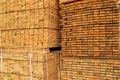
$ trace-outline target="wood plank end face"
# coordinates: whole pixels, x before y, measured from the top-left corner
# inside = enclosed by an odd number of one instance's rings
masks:
[[[60,4],[65,3],[72,2],[73,1],[77,1],[75,0],[60,0]]]
[[[50,49],[48,48],[60,47],[60,35],[58,23],[58,0],[0,0],[0,67],[2,66],[2,69],[0,68],[0,80],[30,80],[28,79],[35,80],[57,80],[58,78],[58,70],[59,60],[58,56],[59,51],[57,52],[48,50]]]
[[[38,49],[54,47],[60,47],[60,39],[58,22],[58,0],[53,0],[51,3],[50,0],[24,0],[20,1],[12,0],[6,1],[8,0],[1,0],[0,5],[1,5],[0,10],[0,43],[0,47],[7,48],[19,48],[19,49],[23,48],[30,49],[32,46],[32,49]],[[14,7],[15,6],[17,7]]]
[[[100,0],[78,0],[73,2],[65,4],[60,4],[61,10],[60,9],[61,20],[60,20],[62,27],[61,35],[62,41],[61,39],[62,53],[61,51],[62,56],[73,56],[94,57],[98,57],[102,58],[102,57],[106,58],[115,57],[113,58],[119,57],[119,28],[119,8],[117,7],[116,0],[108,0],[104,1]]]
[[[59,51],[50,53],[49,51],[48,53],[48,50],[43,51],[38,50],[34,51],[34,49],[31,53],[31,51],[26,52],[26,50],[16,51],[18,50],[10,49],[9,51],[5,50],[2,51],[3,55],[2,64],[3,62],[2,66],[2,70],[0,72],[0,79],[2,80],[6,80],[4,79],[10,80],[14,78],[14,80],[25,80],[30,77],[31,72],[29,71],[32,70],[32,75],[33,75],[32,77],[37,79],[33,79],[35,80],[46,80],[46,76],[49,76],[49,79],[52,80],[57,80],[58,78],[58,69],[59,61],[58,59]],[[32,57],[30,57],[30,54],[32,54]],[[47,75],[45,74],[50,73]]]
[[[100,80],[102,77],[102,80],[104,75],[104,79],[114,80],[115,79],[119,80],[120,78],[119,73],[120,75],[120,69],[119,71],[120,65],[119,67],[120,63],[120,60],[112,60],[96,59],[79,59],[75,58],[77,59],[72,58],[68,59],[69,58],[62,58],[61,66],[62,65],[63,65],[61,71],[61,79],[64,80],[69,80],[73,79],[78,80],[84,80],[82,79],[89,80],[97,80],[95,79]],[[114,74],[114,78],[113,76]]]

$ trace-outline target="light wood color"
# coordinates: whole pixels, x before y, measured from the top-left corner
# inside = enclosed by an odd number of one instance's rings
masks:
[[[76,0],[60,0],[60,3],[66,3],[74,1],[78,1]]]
[[[21,78],[20,80],[24,79],[25,78],[27,79],[30,75],[30,58],[29,54],[32,54],[32,63],[31,61],[32,65],[32,70],[33,78],[37,78],[34,80],[47,80],[47,78],[48,76],[48,79],[53,80],[57,80],[58,78],[58,71],[59,57],[58,59],[59,52],[51,52],[50,54],[49,50],[45,49],[47,50],[31,50],[33,51],[29,50],[28,51],[24,50],[18,50],[11,49],[7,50],[3,50],[2,52],[3,54],[3,60],[2,64],[3,63],[2,67],[3,67],[1,71],[0,70],[0,75],[6,75],[3,77],[4,76],[0,76],[0,79],[3,80],[6,78],[7,80],[11,80],[11,78],[15,77],[17,77],[13,79],[16,80],[18,80],[18,78],[22,77]],[[7,75],[10,75],[8,78]],[[20,77],[18,77],[19,75]]]
[[[25,48],[30,49],[28,48],[36,49],[47,48],[56,47],[60,47],[60,30],[59,26],[58,5],[58,0],[52,0],[54,1],[48,0],[8,0],[1,0],[0,3],[0,8],[2,12],[0,14],[0,47],[3,48]]]
[[[61,34],[62,39],[61,42],[62,49],[61,52],[62,56],[81,56],[100,57],[119,57],[119,48],[118,50],[119,44],[119,10],[116,4],[116,1],[114,0],[99,1],[97,0],[81,0],[83,1],[78,0],[77,1],[65,4],[60,4],[60,8],[61,8],[60,12],[61,18],[61,25],[62,29]]]
[[[0,13],[6,13],[20,11],[29,10],[36,9],[49,8],[51,5],[53,8],[57,8],[55,7],[58,6],[58,0],[8,0],[10,1],[6,0],[0,0]]]
[[[117,3],[118,4],[120,5],[120,0],[118,0]]]
[[[79,58],[70,57],[68,58],[62,58],[61,61],[61,80],[72,80],[70,79],[74,80],[72,79],[79,80],[84,80],[82,79],[89,80],[94,80],[107,79],[112,80],[117,79],[119,80],[120,78],[119,73],[120,75],[120,68],[119,70],[120,66],[119,67],[120,63],[120,60],[109,60],[105,59],[107,60],[103,59],[84,59],[79,57]]]
[[[57,9],[53,9],[53,7],[51,10],[48,8],[44,9],[37,9],[24,11],[16,12],[9,13],[3,14],[0,15],[0,30],[7,30],[20,29],[24,29],[39,28],[48,28],[59,29],[58,24],[58,11]],[[51,12],[51,16],[50,14]]]
[[[50,48],[55,47],[59,47],[60,45],[60,34],[59,36],[60,32],[58,30],[50,29],[52,30],[46,29],[27,29],[25,30],[15,30],[1,31],[1,38],[0,36],[1,40],[1,47],[4,48],[17,48],[22,49],[20,48],[32,49],[30,48],[35,49]]]

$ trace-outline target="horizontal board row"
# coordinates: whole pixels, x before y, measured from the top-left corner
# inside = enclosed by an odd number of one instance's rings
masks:
[[[116,59],[120,58],[119,55],[120,57],[119,51],[117,50],[111,51],[113,50],[78,50],[74,49],[76,50],[71,50],[71,47],[70,49],[64,50],[61,51],[61,56],[65,57],[66,56],[71,56],[69,57],[74,56],[86,57],[99,58],[118,58]],[[73,46],[73,48],[74,48],[74,47]]]
[[[47,78],[42,78],[32,77],[32,78],[29,76],[20,75],[14,74],[4,73],[0,73],[0,79],[3,80],[31,80],[29,79],[38,80],[47,80]],[[58,73],[53,73],[55,74],[50,75],[49,79],[52,80],[57,80],[58,78],[59,77],[55,75]]]
[[[5,13],[6,13],[12,12],[25,10],[36,9],[40,8],[38,9],[43,8],[49,7],[48,8],[52,7],[56,9],[57,9],[58,5],[58,0],[52,0],[54,1],[48,0],[8,0],[10,1],[6,0],[1,0],[0,3],[0,14]]]
[[[30,78],[30,76],[19,75],[15,74],[4,73],[0,73],[0,79],[3,80],[29,80]],[[39,78],[34,77],[31,79],[35,80],[39,80]]]
[[[119,80],[120,78],[120,60],[112,60],[96,59],[91,59],[75,58],[73,57],[69,58],[63,57],[65,58],[61,58],[61,80]]]
[[[0,78],[1,80],[5,80],[5,78],[9,80],[10,80],[12,76],[14,75],[19,78],[18,76],[22,76],[21,77],[21,79],[19,79],[18,80],[21,80],[25,77],[30,77],[30,65],[32,68],[33,79],[34,78],[36,78],[36,80],[40,80],[41,79],[46,80],[48,76],[48,79],[57,80],[58,76],[57,77],[58,73],[58,69],[59,61],[58,63],[59,59],[58,57],[59,53],[58,55],[59,52],[52,52],[52,53],[47,50],[36,50],[35,52],[33,49],[31,53],[31,50],[25,51],[27,50],[17,50],[9,49],[9,52],[6,48],[6,50],[2,50],[2,58],[3,56],[2,63],[2,68],[0,72],[0,75],[7,75],[5,76],[0,76]],[[32,56],[31,65],[30,64],[30,54],[32,54]],[[8,75],[12,75],[11,77],[6,76]],[[17,80],[18,79],[16,79],[13,80]],[[52,76],[53,75],[55,76]]]
[[[60,4],[61,7],[64,9],[66,8],[68,8],[70,11],[73,7],[74,9],[80,9],[80,8],[84,8],[84,9],[90,8],[90,9],[93,9],[94,8],[95,9],[96,8],[112,7],[117,5],[116,3],[118,2],[116,0],[104,0],[104,1],[100,1],[100,0],[99,1],[98,0],[89,0],[89,1],[88,0],[86,1],[87,0],[75,1],[75,0],[73,0],[73,2],[66,3],[64,4],[64,3],[63,4]],[[114,5],[115,3],[116,5]],[[69,8],[70,6],[71,8]],[[93,3],[93,2],[95,2]],[[99,4],[97,5],[97,4]],[[68,0],[69,1],[69,0]],[[72,0],[71,1],[72,1]],[[66,5],[67,4],[67,5]],[[65,7],[65,8],[64,7]]]
[[[0,17],[0,30],[4,30],[19,29],[24,29],[39,28],[50,28],[59,29],[58,22],[58,11],[52,9],[51,11],[49,8],[44,8],[46,9],[40,9],[32,10],[24,11],[9,13],[5,14],[1,14]]]
[[[76,1],[74,0],[60,0],[59,3],[62,4],[60,3],[65,3],[73,1]]]
[[[0,46],[3,48],[22,48],[31,49],[29,48],[36,49],[46,48],[55,47],[59,47],[60,45],[60,37],[59,33],[60,34],[58,30],[51,29],[47,28],[49,29],[45,28],[47,29],[30,29],[16,30],[0,31],[0,39],[1,37],[0,42]]]
[[[61,11],[60,9],[61,21],[60,19],[61,24],[60,24],[62,28],[61,35],[62,40],[61,41],[62,50],[61,55],[64,56],[81,56],[100,57],[119,57],[120,53],[119,52],[119,10],[116,4],[116,1],[114,0],[107,0],[103,1],[97,0],[84,0],[80,1],[75,1],[73,2],[60,4]]]

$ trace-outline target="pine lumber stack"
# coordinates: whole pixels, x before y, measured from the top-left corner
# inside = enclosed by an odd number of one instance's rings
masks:
[[[58,29],[58,11],[56,7],[56,9],[51,6],[50,8],[35,9],[29,10],[18,11],[9,13],[0,14],[0,30],[9,30],[16,29],[14,30],[19,29],[29,29],[33,28],[31,29],[38,28],[43,28],[41,29],[45,28],[49,28]],[[52,24],[51,22],[52,20]]]
[[[73,2],[67,3],[61,3],[60,5],[61,11],[60,9],[61,21],[61,25],[62,29],[61,34],[62,40],[61,44],[62,48],[62,53],[61,51],[62,56],[77,56],[102,57],[119,57],[120,53],[119,52],[119,9],[116,4],[117,3],[116,0],[103,0],[105,1],[99,0],[78,0]]]
[[[49,49],[54,48],[52,49],[61,47],[60,46],[60,34],[58,10],[58,0],[0,0],[0,80],[58,80],[59,60],[58,55],[59,57],[59,51],[55,50],[52,51]],[[29,56],[32,55],[31,57]]]
[[[1,0],[0,3],[0,39],[1,40],[0,47],[3,48],[20,48],[18,49],[25,48],[30,49],[30,48],[34,49],[49,48],[60,47],[60,35],[59,27],[58,4],[58,0],[52,0],[54,1],[46,0],[8,0]]]
[[[59,60],[59,53],[58,51],[54,52],[49,52],[49,50],[45,49],[47,50],[36,50],[32,51],[28,50],[29,51],[23,50],[17,50],[11,49],[7,50],[9,49],[4,50],[6,49],[2,50],[3,56],[2,68],[0,72],[0,80],[29,80],[31,76],[30,75],[30,70],[32,70],[32,74],[33,80],[47,80],[47,77],[50,80],[58,80],[58,72],[59,68],[58,70]],[[31,65],[30,62],[30,54],[32,54]]]
[[[119,33],[119,6],[116,5],[118,1],[114,0],[77,0],[75,1],[65,0],[69,2],[64,2],[64,0],[61,0],[60,6],[61,10],[60,9],[61,21],[61,27],[62,29],[61,34],[62,40],[61,46],[62,48],[60,62],[61,80],[119,80],[120,78],[120,61],[119,42],[120,38]]]
[[[65,58],[61,58],[61,80],[119,80],[120,78],[120,60],[116,60],[100,59],[84,59],[79,57],[79,58],[70,57],[72,58],[63,57]]]
[[[25,30],[15,30],[1,31],[1,47],[4,48],[17,48],[22,49],[20,48],[32,49],[30,48],[35,49],[39,49],[53,47],[59,47],[60,45],[60,37],[59,33],[60,34],[59,30],[57,30],[51,29],[49,32],[49,29],[27,29]]]
[[[1,14],[14,12],[19,11],[30,10],[37,9],[50,8],[51,5],[54,9],[57,9],[58,4],[58,0],[8,0],[10,1],[6,0],[1,0],[0,3],[1,8],[0,6],[0,12]]]

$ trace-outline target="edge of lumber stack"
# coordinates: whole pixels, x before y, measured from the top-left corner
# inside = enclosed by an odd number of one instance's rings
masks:
[[[60,77],[58,76],[59,68],[59,50],[55,49],[60,47],[60,30],[59,25],[58,6],[58,0],[10,0],[0,0],[0,61],[0,80],[48,80],[56,80]],[[55,50],[50,51],[51,48]]]
[[[119,80],[120,78],[120,60],[114,59],[115,60],[107,59],[98,59],[82,58],[78,57],[80,58],[72,57],[63,57],[65,58],[61,58],[61,62],[60,62],[61,64],[60,69],[61,67],[60,71],[61,69],[61,80],[102,80],[100,79],[105,80]]]
[[[79,0],[69,3],[64,3],[60,4],[61,26],[62,27],[61,34],[62,40],[61,44],[62,48],[61,55],[64,56],[81,56],[92,57],[109,57],[120,58],[119,47],[119,9],[117,6],[117,2],[114,0],[107,0],[103,1],[99,0]]]
[[[59,51],[53,52],[49,52],[49,50],[45,49],[47,50],[33,50],[32,52],[28,50],[29,51],[23,50],[5,49],[3,49],[2,52],[3,53],[2,68],[0,72],[0,80],[6,80],[4,79],[11,80],[29,80],[30,76],[31,78],[31,74],[30,70],[32,70],[32,74],[33,80],[35,79],[36,80],[47,80],[47,78],[51,80],[57,80],[58,78],[58,72],[59,68],[58,70],[59,62]],[[30,53],[33,56],[31,57],[30,58]]]
[[[59,30],[60,30],[59,26],[58,5],[58,0],[51,1],[49,0],[18,0],[20,1],[12,0],[1,0],[0,2],[1,8],[0,8],[2,12],[0,12],[0,36],[1,42],[0,47],[5,48],[25,48],[30,49],[31,47],[34,49],[49,48],[60,47],[60,35]]]
[[[60,60],[61,80],[119,80],[120,78],[120,48],[119,50],[120,45],[119,38],[120,38],[119,33],[120,33],[119,28],[119,9],[117,5],[116,0],[76,0],[78,1],[60,3],[60,8],[61,21],[60,19],[62,31],[61,32],[62,41],[61,46],[62,48]],[[68,1],[70,0],[65,0]]]
[[[66,3],[74,1],[78,1],[76,0],[60,0],[59,3],[61,4],[62,3]]]

